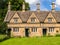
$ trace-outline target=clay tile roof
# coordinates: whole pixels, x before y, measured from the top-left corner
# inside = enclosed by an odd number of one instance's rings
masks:
[[[28,11],[24,12],[18,12],[18,14],[23,22],[27,22],[27,21],[30,16],[30,12]]]
[[[10,11],[9,13],[8,11],[4,20],[5,22],[9,22],[12,16],[17,12],[17,13],[20,17],[23,22],[27,22],[27,21],[32,13],[34,13],[37,17],[40,22],[44,22],[45,19],[49,13],[48,11],[39,11],[41,12],[33,11],[24,11],[26,12],[18,11]],[[56,13],[52,13],[52,14],[58,23],[59,21],[60,23],[60,12],[58,11],[54,12]]]
[[[8,22],[15,13],[15,11],[9,11],[11,12],[7,12],[5,19],[3,20]]]
[[[60,22],[60,11],[56,11],[55,13],[52,13],[55,18],[57,22]]]
[[[39,12],[41,13],[37,12],[35,13],[40,22],[44,22],[44,21],[47,16],[49,12],[47,11],[48,12],[44,11]]]

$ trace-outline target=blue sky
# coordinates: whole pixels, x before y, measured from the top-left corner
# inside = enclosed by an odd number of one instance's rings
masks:
[[[35,11],[36,9],[36,3],[38,3],[39,1],[40,5],[40,10],[45,11],[51,10],[51,5],[52,1],[55,2],[56,5],[55,6],[56,8],[55,9],[59,11],[60,11],[60,0],[24,0],[30,4],[30,9]]]

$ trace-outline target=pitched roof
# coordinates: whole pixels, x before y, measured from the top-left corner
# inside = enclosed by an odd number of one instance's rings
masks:
[[[27,21],[32,13],[34,13],[36,15],[40,22],[44,22],[45,19],[50,12],[46,11],[39,11],[41,12],[33,11],[24,11],[26,12],[18,11],[10,11],[9,13],[8,11],[4,20],[5,22],[9,22],[12,16],[17,12],[17,13],[20,17],[23,22],[27,22]],[[58,11],[54,12],[56,13],[52,13],[52,14],[55,18],[57,22],[60,22],[60,12]]]
[[[52,14],[55,18],[57,22],[60,22],[60,12],[58,11],[54,12],[56,13],[52,13]]]

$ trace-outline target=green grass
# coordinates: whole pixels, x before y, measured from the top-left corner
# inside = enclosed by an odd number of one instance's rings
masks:
[[[2,42],[0,42],[0,45],[60,45],[60,37],[34,37],[32,38],[12,38]]]

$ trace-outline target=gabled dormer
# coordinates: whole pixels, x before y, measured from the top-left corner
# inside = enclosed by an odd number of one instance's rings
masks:
[[[51,12],[50,12],[46,18],[45,19],[44,23],[56,23],[56,20]]]
[[[36,13],[32,13],[27,22],[28,23],[39,23],[39,21],[36,15],[34,14]]]
[[[11,17],[10,22],[11,23],[22,23],[22,21],[20,17],[17,12]]]

